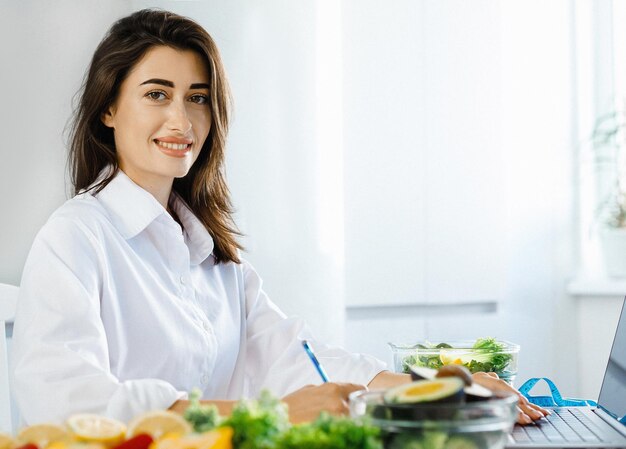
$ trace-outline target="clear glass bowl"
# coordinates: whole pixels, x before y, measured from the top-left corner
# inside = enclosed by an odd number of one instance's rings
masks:
[[[517,395],[511,395],[495,399],[458,404],[444,403],[412,404],[385,404],[383,400],[383,391],[369,391],[361,390],[351,394],[349,399],[350,415],[356,419],[366,419],[374,425],[380,428],[384,449],[438,448],[445,449],[457,448],[474,449],[502,449],[505,445],[517,415]]]
[[[411,345],[388,343],[392,351],[395,372],[402,373],[409,373],[410,366],[422,366],[436,369],[443,365],[452,364],[461,364],[467,367],[471,372],[484,371],[496,372],[500,378],[512,385],[517,374],[518,358],[520,346],[506,341],[496,340],[503,346],[503,350],[497,352],[480,350],[473,348],[475,341],[463,340],[445,342],[449,347],[432,348],[433,342],[420,342]],[[494,368],[492,361],[497,362]]]

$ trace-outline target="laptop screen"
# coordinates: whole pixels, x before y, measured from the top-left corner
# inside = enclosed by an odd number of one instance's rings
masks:
[[[626,314],[623,306],[605,374],[598,401],[598,405],[608,413],[620,420],[626,416]]]

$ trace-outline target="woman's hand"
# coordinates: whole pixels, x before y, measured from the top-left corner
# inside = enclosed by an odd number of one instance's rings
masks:
[[[343,383],[325,383],[317,386],[310,385],[297,390],[282,398],[283,402],[287,403],[289,411],[289,418],[292,423],[297,423],[311,421],[317,418],[321,411],[325,411],[334,415],[342,415],[347,414],[349,410],[348,403],[348,395],[354,391],[366,389],[368,388],[362,385]]]
[[[201,400],[200,403],[204,405],[215,405],[218,409],[219,414],[223,416],[228,416],[231,414],[234,407],[237,401],[213,400]],[[178,400],[168,408],[171,411],[173,411],[182,415],[190,405],[190,400]]]
[[[385,389],[393,387],[411,382],[411,376],[408,374],[403,374],[393,373],[389,371],[381,371],[369,382],[368,387],[370,389]]]
[[[495,392],[514,393],[518,396],[518,411],[517,422],[520,424],[529,424],[534,421],[538,420],[549,414],[549,411],[531,403],[524,396],[511,386],[501,379],[494,373],[479,372],[472,375],[474,382],[475,382]]]

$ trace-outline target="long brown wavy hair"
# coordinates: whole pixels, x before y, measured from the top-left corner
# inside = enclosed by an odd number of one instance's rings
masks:
[[[121,19],[113,24],[95,51],[82,86],[70,130],[70,143],[68,163],[74,194],[90,189],[97,193],[109,183],[119,169],[113,131],[102,123],[101,117],[115,101],[122,83],[137,62],[154,46],[169,46],[176,49],[195,51],[203,58],[209,71],[210,87],[211,129],[197,159],[186,176],[174,180],[173,188],[186,202],[194,213],[203,223],[214,240],[214,254],[218,262],[232,261],[239,264],[238,250],[242,249],[236,238],[241,235],[234,223],[232,216],[233,210],[229,191],[225,181],[224,170],[225,147],[231,108],[231,95],[219,52],[212,38],[200,25],[189,19],[167,11],[152,9],[144,9]],[[113,169],[103,179],[96,183],[99,174],[107,165]]]

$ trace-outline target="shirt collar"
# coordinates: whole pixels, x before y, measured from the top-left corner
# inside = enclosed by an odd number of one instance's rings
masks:
[[[196,265],[202,263],[208,256],[212,254],[214,247],[214,241],[204,225],[191,210],[181,197],[177,193],[173,191],[169,200],[169,204],[176,214],[183,225],[183,231],[186,243],[189,249],[191,263]]]
[[[108,212],[114,225],[126,239],[132,238],[142,231],[160,215],[166,212],[159,202],[148,192],[133,182],[123,171],[118,169],[111,181],[99,192],[95,195]]]
[[[108,212],[113,223],[125,239],[131,239],[148,227],[154,220],[163,215],[174,224],[176,223],[159,202],[148,192],[133,182],[122,170],[118,170],[109,183],[99,192],[95,195]],[[190,255],[190,262],[197,265],[201,263],[212,253],[214,246],[213,240],[203,223],[199,220],[177,193],[172,192],[169,201],[170,206],[177,214],[183,226],[183,232]]]

